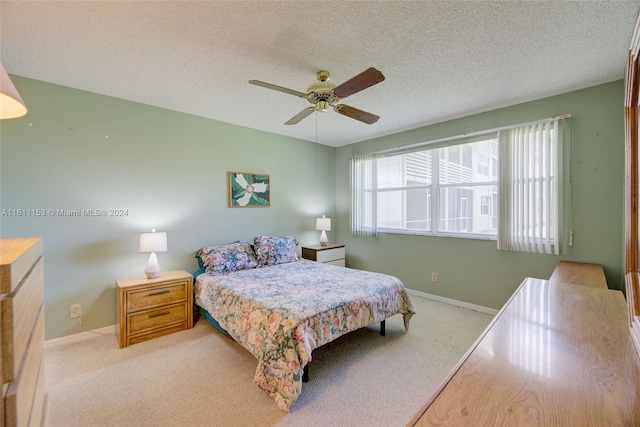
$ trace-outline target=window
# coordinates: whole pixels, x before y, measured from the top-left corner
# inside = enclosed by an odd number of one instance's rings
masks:
[[[491,218],[498,213],[483,212],[482,200],[488,203],[498,183],[498,172],[495,166],[491,171],[489,165],[498,165],[489,159],[497,158],[498,141],[496,133],[468,143],[411,152],[395,155],[371,157],[366,162],[373,162],[366,169],[376,170],[375,183],[365,190],[366,198],[373,196],[375,186],[376,223],[374,228],[380,232],[482,236],[497,237],[497,219]],[[479,173],[478,161],[484,162],[483,173]]]
[[[482,195],[480,199],[480,214],[483,216],[489,215],[490,210],[490,204],[491,196]]]
[[[564,134],[569,132],[568,116],[500,130],[478,135],[406,148],[402,152],[378,154],[354,158],[352,162],[352,230],[355,235],[375,235],[379,232],[421,234],[498,240],[498,249],[546,253],[560,253],[563,230],[568,228],[563,200],[567,199],[569,188],[562,175]]]
[[[489,176],[489,158],[483,154],[478,154],[477,158],[476,167],[476,171],[478,175],[485,176]]]

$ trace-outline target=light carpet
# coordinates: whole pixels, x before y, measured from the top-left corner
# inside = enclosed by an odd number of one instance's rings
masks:
[[[410,330],[405,333],[401,314],[386,320],[386,336],[380,336],[378,325],[353,332],[313,351],[310,369],[310,381],[303,384],[302,391],[289,414],[279,410],[274,401],[252,381],[258,361],[247,351],[201,319],[192,329],[120,349],[114,335],[98,335],[91,339],[45,350],[45,370],[48,397],[47,424],[53,427],[96,426],[404,426],[441,382],[491,321],[493,316],[412,295],[416,315],[412,316]]]

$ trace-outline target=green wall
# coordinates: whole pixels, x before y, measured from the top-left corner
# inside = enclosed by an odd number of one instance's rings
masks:
[[[615,289],[623,288],[624,130],[623,116],[624,82],[617,81],[611,83],[544,99],[420,128],[342,147],[336,150],[336,191],[337,237],[346,246],[353,267],[397,275],[408,288],[487,307],[499,309],[525,277],[549,278],[559,259],[603,264],[609,287]],[[572,114],[572,216],[574,243],[566,256],[556,256],[497,251],[495,241],[489,241],[392,234],[383,234],[378,238],[352,237],[349,231],[350,192],[349,187],[349,159],[354,155],[531,121],[560,115]],[[440,274],[438,283],[431,283],[431,271]]]
[[[195,251],[202,246],[252,238],[258,234],[295,235],[302,244],[316,243],[315,217],[323,213],[334,219],[330,240],[346,244],[353,267],[392,274],[400,277],[408,288],[487,307],[499,309],[526,276],[548,278],[559,259],[602,263],[611,289],[621,289],[623,281],[624,83],[620,81],[337,148],[320,145],[316,144],[15,76],[11,77],[30,109],[24,118],[0,121],[0,209],[127,209],[127,217],[0,217],[1,238],[43,236],[45,245],[45,295],[47,340],[81,332],[77,322],[68,318],[68,305],[82,303],[86,328],[95,329],[116,323],[115,278],[142,273],[148,256],[137,252],[139,233],[154,227],[168,233],[169,251],[158,255],[162,269],[196,270]],[[376,239],[349,235],[349,158],[353,155],[565,114],[572,114],[573,150],[572,160],[574,245],[564,257],[497,251],[495,241],[385,234]],[[271,208],[227,208],[227,171],[259,172],[272,175]],[[431,272],[439,273],[439,283],[430,283]]]
[[[0,236],[4,238],[42,236],[44,240],[46,338],[50,339],[81,332],[79,323],[68,316],[69,304],[82,303],[84,325],[91,330],[117,323],[114,279],[143,273],[149,254],[138,254],[139,233],[154,228],[168,233],[168,252],[157,254],[162,269],[196,270],[195,251],[203,246],[238,240],[252,240],[255,235],[295,235],[302,244],[316,243],[315,218],[322,214],[335,216],[335,148],[236,126],[194,116],[19,77],[11,77],[30,110],[24,118],[2,121],[0,125],[0,209],[126,209],[128,214],[122,217],[4,216],[0,217]],[[270,208],[227,208],[227,174],[228,170],[270,174],[272,188]]]

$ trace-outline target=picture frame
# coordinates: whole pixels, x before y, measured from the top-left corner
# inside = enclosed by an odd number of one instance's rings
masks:
[[[270,207],[270,175],[265,174],[241,172],[228,172],[228,206],[233,208],[250,207]]]

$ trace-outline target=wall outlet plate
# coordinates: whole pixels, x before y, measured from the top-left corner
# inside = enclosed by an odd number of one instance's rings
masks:
[[[82,313],[81,308],[81,304],[77,303],[79,304],[76,304],[70,305],[69,310],[70,314],[70,318],[76,318],[81,317]]]

